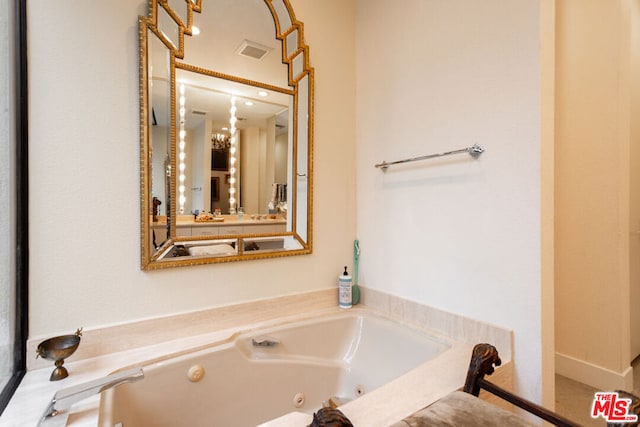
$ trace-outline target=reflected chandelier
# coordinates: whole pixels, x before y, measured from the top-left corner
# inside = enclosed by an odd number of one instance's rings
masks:
[[[212,133],[211,138],[212,145],[211,146],[212,149],[220,150],[221,149],[229,149],[231,144],[231,140],[230,136],[224,134],[218,133]]]

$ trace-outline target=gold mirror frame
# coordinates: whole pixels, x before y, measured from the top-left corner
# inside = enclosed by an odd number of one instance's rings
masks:
[[[226,74],[191,66],[175,61],[184,58],[184,35],[192,36],[193,12],[200,13],[203,0],[184,0],[186,23],[177,11],[173,10],[169,0],[149,0],[149,16],[139,16],[140,132],[141,164],[141,268],[145,270],[173,267],[310,254],[312,250],[313,105],[314,101],[314,70],[309,65],[309,47],[304,43],[303,24],[296,19],[289,0],[263,0],[274,21],[276,36],[282,46],[282,63],[287,65],[289,86],[293,89],[288,90]],[[152,226],[153,222],[151,143],[148,61],[149,47],[149,34],[154,36],[169,50],[170,121],[170,146],[169,150],[171,170],[177,171],[176,150],[177,143],[176,116],[176,69],[188,69],[207,75],[254,86],[279,90],[293,96],[293,144],[291,184],[294,199],[291,203],[291,228],[282,233],[246,234],[216,236],[180,237],[176,235],[177,218],[176,178],[170,177],[170,213],[167,219],[168,232],[167,241],[159,248],[154,247]],[[197,256],[163,257],[177,246],[189,243],[196,246],[223,244],[234,241],[235,254],[222,256]],[[294,243],[289,250],[286,245],[280,250],[258,251],[244,251],[245,244],[280,238]],[[174,43],[159,27],[159,11],[169,17],[177,27]],[[298,182],[301,178],[306,182],[306,205],[298,209]],[[306,164],[298,160],[299,132],[303,132],[306,139]],[[299,107],[301,95],[307,109],[307,123],[300,123]],[[298,210],[306,210],[306,216],[298,218]],[[306,90],[299,92],[300,83],[306,86]],[[288,41],[294,47],[289,55]],[[304,224],[298,229],[298,223]]]

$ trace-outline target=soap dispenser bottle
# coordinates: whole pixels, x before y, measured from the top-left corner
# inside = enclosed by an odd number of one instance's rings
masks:
[[[348,309],[352,307],[352,278],[347,271],[347,266],[344,267],[344,272],[339,278],[339,308],[344,309]]]

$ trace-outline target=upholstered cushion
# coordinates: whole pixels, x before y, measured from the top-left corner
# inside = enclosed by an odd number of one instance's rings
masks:
[[[455,391],[414,414],[395,424],[391,427],[494,427],[499,426],[522,427],[531,427],[536,425],[522,417],[486,402],[470,394],[459,391]]]

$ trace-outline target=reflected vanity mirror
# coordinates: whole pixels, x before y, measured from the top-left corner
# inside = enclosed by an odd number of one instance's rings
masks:
[[[152,0],[149,4],[149,15],[139,17],[141,110],[141,187],[142,269],[148,269],[304,254],[311,253],[312,181],[313,70],[308,63],[308,47],[304,44],[302,23],[297,21],[288,0]]]

